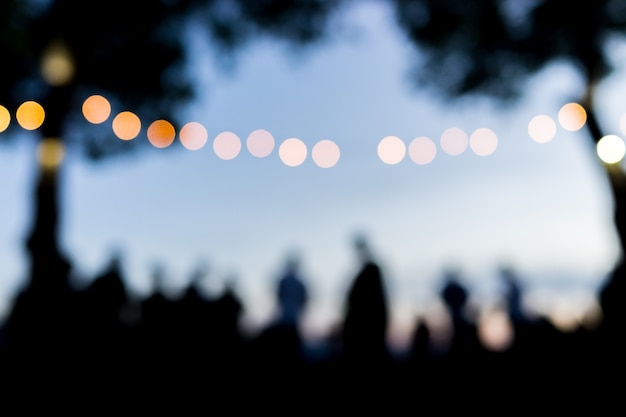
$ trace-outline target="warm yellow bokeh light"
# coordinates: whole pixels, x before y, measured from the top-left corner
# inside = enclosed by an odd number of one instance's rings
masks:
[[[470,146],[474,153],[481,156],[487,156],[492,154],[496,150],[498,143],[498,139],[496,134],[491,129],[487,128],[480,128],[475,130],[470,137]]]
[[[1,105],[0,106],[0,132],[4,132],[8,127],[10,123],[11,119],[10,113],[7,108]]]
[[[168,121],[164,120],[156,120],[149,126],[147,132],[147,136],[149,141],[154,147],[159,148],[164,148],[169,146],[173,143],[176,134],[174,126]]]
[[[556,133],[556,124],[554,120],[550,117],[546,115],[537,115],[531,119],[528,125],[528,133],[532,140],[538,143],[546,143],[552,140]]]
[[[26,101],[19,106],[16,113],[16,117],[18,122],[21,127],[27,130],[34,130],[38,128],[42,125],[45,118],[45,113],[43,107],[38,103],[34,101]]]
[[[456,156],[462,154],[466,149],[468,145],[468,136],[461,128],[452,127],[445,130],[442,134],[440,138],[440,145],[444,152],[452,156]]]
[[[301,165],[305,160],[308,153],[306,145],[299,139],[295,138],[290,138],[281,143],[279,150],[279,156],[281,160],[285,165],[293,167]]]
[[[179,134],[180,140],[182,144],[186,149],[194,151],[200,149],[205,146],[208,139],[208,133],[205,127],[201,124],[197,122],[189,122],[182,127]]]
[[[82,108],[82,112],[86,120],[94,124],[99,124],[105,122],[109,117],[111,113],[111,106],[108,100],[104,97],[100,95],[92,95],[86,99],[83,103]]]
[[[401,162],[406,154],[406,147],[403,141],[399,138],[395,136],[387,136],[380,141],[378,145],[377,152],[380,159],[386,164],[393,165]]]
[[[606,164],[614,164],[619,162],[623,159],[626,152],[626,146],[622,138],[615,135],[606,135],[599,140],[596,147],[598,157]]]
[[[56,169],[61,163],[64,157],[64,147],[60,140],[56,139],[48,138],[42,141],[38,146],[37,151],[38,162],[43,168],[49,170]]]
[[[214,139],[213,146],[214,151],[216,155],[220,158],[225,160],[229,160],[235,158],[239,153],[241,149],[241,142],[238,136],[231,132],[222,132]]]
[[[129,111],[125,111],[120,113],[113,119],[112,126],[113,130],[115,134],[119,139],[126,140],[131,140],[137,137],[141,129],[141,122],[138,116],[133,113]]]
[[[249,152],[254,156],[258,158],[262,158],[270,155],[274,148],[275,144],[274,138],[271,133],[266,130],[262,129],[258,129],[252,132],[251,132],[247,139],[246,145]]]
[[[586,111],[580,104],[571,102],[564,105],[559,111],[558,115],[558,119],[560,124],[565,130],[572,131],[576,131],[581,129],[585,124],[587,119],[587,115]]]
[[[409,155],[412,161],[417,164],[424,165],[428,164],[433,161],[437,153],[436,145],[433,140],[427,137],[417,137],[410,143],[409,148]]]
[[[71,53],[64,43],[60,42],[53,42],[44,52],[41,63],[41,72],[43,77],[49,85],[56,86],[64,85],[69,83],[73,77],[75,72],[75,65]]]
[[[336,165],[340,157],[340,150],[337,144],[330,140],[321,140],[315,144],[312,150],[312,158],[315,164],[322,168],[328,168],[332,167]]]

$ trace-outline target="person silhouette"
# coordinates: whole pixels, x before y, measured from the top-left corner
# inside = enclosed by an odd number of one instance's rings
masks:
[[[388,310],[386,294],[381,269],[373,257],[369,246],[364,236],[358,234],[353,241],[361,266],[352,283],[347,295],[346,309],[342,333],[343,341],[343,349],[347,359],[352,360],[374,362],[383,360],[387,356],[386,335],[388,320]]]
[[[279,324],[295,327],[299,326],[299,321],[305,306],[308,300],[308,292],[306,287],[300,277],[300,261],[297,255],[292,253],[288,256],[284,271],[282,275],[278,281],[277,294],[280,311],[278,320]]]
[[[445,271],[440,295],[450,315],[452,327],[452,336],[449,348],[446,354],[447,363],[451,367],[447,370],[453,373],[449,375],[460,375],[471,370],[475,370],[479,363],[483,350],[478,337],[477,327],[472,313],[470,315],[469,292],[463,282],[460,271],[454,267]],[[455,383],[463,384],[462,380],[455,380]]]
[[[344,320],[341,329],[341,368],[343,372],[339,374],[338,379],[343,386],[350,386],[348,390],[343,392],[343,403],[347,408],[345,412],[352,413],[364,410],[376,413],[386,413],[393,402],[394,383],[390,372],[392,368],[386,337],[389,315],[383,275],[379,264],[375,261],[365,237],[357,234],[353,242],[360,266],[347,293]]]
[[[512,266],[508,265],[502,265],[499,270],[500,276],[505,287],[505,293],[507,309],[510,319],[515,323],[519,323],[526,320],[526,315],[523,306],[523,292],[520,284],[520,280]]]

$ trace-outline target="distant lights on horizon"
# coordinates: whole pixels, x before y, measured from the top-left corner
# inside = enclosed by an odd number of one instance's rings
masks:
[[[377,147],[377,155],[382,162],[388,165],[396,165],[403,161],[407,155],[416,165],[426,165],[434,161],[440,148],[446,155],[454,157],[465,153],[468,147],[478,156],[489,156],[497,150],[498,137],[494,131],[485,127],[478,128],[469,135],[460,127],[451,127],[444,130],[439,137],[439,148],[434,140],[426,136],[415,137],[408,145],[397,136],[387,136],[380,140]],[[557,134],[557,125],[567,131],[573,132],[582,129],[587,121],[587,113],[582,105],[570,101],[559,109],[556,119],[546,114],[538,114],[528,122],[527,133],[532,141],[542,144],[552,141]],[[301,166],[308,157],[320,168],[330,168],[337,164],[341,155],[339,145],[328,139],[318,140],[310,150],[301,139],[290,137],[278,145],[278,156],[282,163],[291,167]],[[116,114],[110,124],[114,135],[121,140],[129,141],[137,138],[142,131],[142,122],[134,112],[127,110]],[[611,165],[621,162],[626,155],[626,144],[622,138],[616,135],[607,135],[598,141],[596,148],[597,155],[603,163]],[[256,158],[266,158],[276,149],[276,141],[272,134],[263,128],[250,132],[245,141],[245,146],[250,155]],[[82,105],[82,114],[89,123],[102,124],[111,118],[111,103],[102,95],[95,94],[86,98]],[[145,131],[149,143],[156,148],[167,148],[175,142],[177,132],[173,124],[166,120],[154,120]],[[187,122],[178,132],[180,143],[186,149],[192,151],[200,150],[207,144],[209,137],[206,127],[197,122]],[[16,122],[25,130],[36,130],[44,123],[45,113],[43,107],[35,101],[25,101],[18,108],[15,115]],[[242,140],[233,132],[225,131],[216,135],[212,143],[215,155],[222,160],[231,160],[239,155],[243,147]],[[10,111],[0,104],[0,133],[7,130],[12,120]],[[626,136],[626,112],[620,119],[619,125],[622,133]]]

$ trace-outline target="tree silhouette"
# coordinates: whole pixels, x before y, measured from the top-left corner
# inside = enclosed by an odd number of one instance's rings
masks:
[[[324,32],[326,17],[336,4],[317,0],[228,1],[212,0],[149,1],[143,0],[130,3],[122,0],[83,2],[65,0],[41,1],[7,0],[0,5],[0,52],[5,63],[0,81],[0,104],[14,111],[25,100],[35,100],[43,106],[47,115],[40,131],[42,140],[38,152],[49,152],[67,147],[77,148],[93,160],[140,148],[135,141],[114,140],[112,130],[85,123],[80,112],[83,101],[92,94],[104,94],[111,102],[132,110],[142,120],[151,121],[164,118],[176,125],[179,107],[195,96],[194,83],[186,66],[189,24],[196,23],[221,47],[222,53],[232,52],[248,40],[260,34],[275,36],[303,45],[318,39]],[[58,210],[59,164],[40,164],[34,195],[34,218],[28,240],[28,250],[31,258],[30,287],[38,287],[50,297],[52,288],[58,288],[67,275],[69,264],[58,245]],[[8,136],[17,129],[14,123],[9,129]]]
[[[460,2],[453,0],[391,0],[395,8],[397,22],[420,54],[413,78],[419,86],[432,87],[448,100],[469,96],[485,96],[497,99],[509,104],[521,96],[528,80],[547,65],[559,61],[565,61],[578,70],[587,87],[579,100],[587,112],[587,128],[594,145],[604,136],[595,114],[594,95],[596,87],[612,70],[608,54],[611,39],[623,37],[626,30],[626,2],[620,0],[578,1],[572,2],[564,0],[538,1],[474,0]],[[616,164],[604,164],[615,202],[615,222],[622,249],[626,248],[626,191],[623,170]]]
[[[540,1],[474,0],[465,1],[445,0],[391,0],[395,8],[398,24],[421,54],[414,78],[418,85],[433,87],[449,100],[465,96],[480,95],[494,98],[511,103],[523,93],[526,82],[541,69],[556,61],[565,61],[578,70],[586,87],[579,100],[587,112],[586,128],[593,145],[597,144],[604,134],[596,116],[594,99],[596,88],[612,70],[608,54],[612,40],[623,39],[626,31],[626,0],[574,1],[560,0]],[[606,346],[612,346],[605,358],[610,367],[613,361],[621,361],[619,352],[623,352],[624,342],[620,335],[623,328],[624,309],[622,300],[625,294],[626,266],[624,255],[626,251],[626,177],[621,164],[603,163],[613,198],[614,221],[621,248],[620,259],[600,292],[600,301],[605,315],[602,327]]]
[[[222,57],[227,58],[246,42],[261,35],[274,36],[304,46],[323,36],[326,19],[337,4],[320,0],[274,0],[253,2],[245,0],[102,1],[78,2],[67,0],[9,0],[0,2],[0,51],[3,61],[0,83],[0,104],[13,113],[22,102],[33,100],[42,105],[46,113],[44,124],[34,134],[39,141],[38,152],[44,156],[51,151],[57,158],[63,149],[74,148],[93,161],[124,152],[139,150],[143,141],[118,141],[110,129],[86,123],[81,114],[82,103],[89,95],[102,94],[114,105],[133,111],[142,121],[167,120],[176,126],[182,105],[194,97],[196,86],[188,71],[186,54],[190,27],[205,29],[195,34],[212,39]],[[27,375],[58,375],[82,371],[70,365],[83,356],[77,355],[87,336],[76,314],[83,306],[68,284],[71,264],[61,249],[58,240],[59,207],[58,199],[61,183],[62,157],[49,162],[39,161],[34,187],[32,224],[27,239],[29,262],[26,287],[18,294],[3,330],[1,366],[5,372],[5,358],[10,358],[7,373],[15,391],[42,392],[55,386],[46,377],[34,385]],[[234,294],[227,292],[216,304],[220,317],[221,339],[229,343],[239,306]],[[13,123],[3,137],[15,137],[17,126]],[[103,366],[98,368],[112,375],[121,368]],[[90,364],[100,364],[98,357],[88,357]],[[234,356],[232,344],[225,351]]]

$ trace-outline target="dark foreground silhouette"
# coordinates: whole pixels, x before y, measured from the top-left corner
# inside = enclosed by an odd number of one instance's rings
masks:
[[[233,288],[227,286],[219,296],[207,297],[195,279],[184,293],[174,297],[156,287],[154,294],[142,300],[129,298],[118,255],[86,288],[76,289],[68,284],[71,266],[53,253],[38,261],[60,267],[48,271],[33,267],[31,281],[18,296],[0,334],[0,363],[3,406],[13,410],[42,409],[93,412],[124,410],[163,411],[171,407],[175,410],[290,413],[309,412],[337,414],[365,411],[377,415],[407,411],[413,415],[429,408],[441,412],[488,409],[497,405],[502,412],[535,404],[550,405],[561,410],[590,404],[597,408],[621,403],[611,395],[615,375],[623,375],[623,265],[617,267],[599,295],[605,317],[597,328],[562,333],[545,318],[531,319],[522,315],[519,304],[520,292],[512,269],[501,270],[509,289],[507,303],[515,335],[514,343],[501,352],[487,349],[479,341],[476,323],[464,313],[469,294],[455,270],[445,274],[440,295],[449,312],[453,334],[445,349],[436,349],[431,342],[432,330],[418,317],[410,347],[404,356],[394,355],[385,342],[389,314],[383,273],[363,238],[354,241],[361,264],[346,295],[343,322],[335,334],[328,335],[323,353],[306,345],[299,330],[299,317],[308,300],[306,284],[298,272],[299,259],[290,257],[276,287],[279,315],[257,335],[249,338],[239,331],[238,322],[244,306]]]

